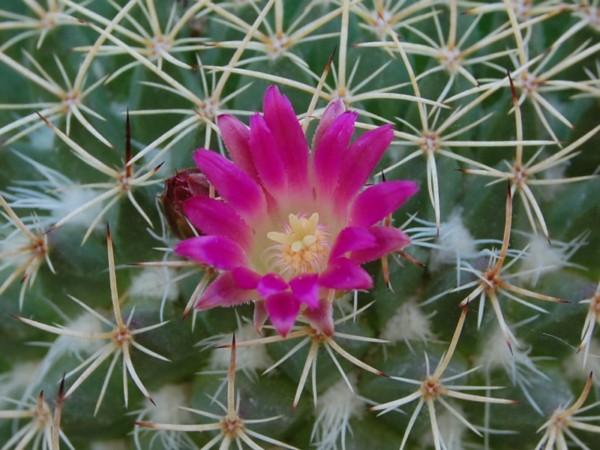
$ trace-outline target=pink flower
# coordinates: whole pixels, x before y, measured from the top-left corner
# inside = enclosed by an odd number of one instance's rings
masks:
[[[288,99],[273,86],[267,90],[264,100],[264,115],[253,114],[248,127],[232,116],[222,115],[217,119],[222,136],[233,162],[208,149],[198,149],[194,155],[195,162],[219,194],[219,198],[196,196],[185,201],[183,207],[187,218],[203,235],[179,242],[175,250],[178,254],[198,261],[219,271],[218,277],[209,285],[196,304],[197,309],[207,309],[219,306],[231,306],[250,301],[255,301],[255,324],[259,329],[268,317],[278,332],[285,337],[300,314],[318,331],[329,336],[333,334],[332,304],[336,291],[371,289],[374,280],[360,265],[378,259],[407,245],[409,238],[398,229],[381,224],[383,219],[392,213],[418,190],[416,183],[409,181],[384,182],[362,189],[393,137],[390,124],[367,132],[350,145],[357,113],[345,111],[341,101],[332,102],[326,109],[315,134],[312,153]]]

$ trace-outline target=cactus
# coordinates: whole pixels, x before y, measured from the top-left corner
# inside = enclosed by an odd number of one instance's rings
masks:
[[[348,449],[594,449],[600,433],[600,265],[600,179],[600,3],[596,0],[334,0],[109,0],[13,0],[0,4],[0,312],[0,449]]]

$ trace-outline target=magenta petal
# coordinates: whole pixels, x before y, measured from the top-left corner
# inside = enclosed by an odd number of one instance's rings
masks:
[[[275,195],[279,194],[286,188],[287,180],[287,172],[282,159],[282,153],[285,151],[277,145],[274,138],[263,117],[258,114],[254,114],[250,119],[250,127],[251,131],[250,140],[250,146],[255,166],[258,172],[259,177],[266,190]]]
[[[410,243],[410,240],[407,235],[395,228],[387,226],[373,226],[368,229],[369,233],[373,236],[377,243],[372,247],[353,251],[350,255],[350,259],[360,264],[378,259],[391,252],[393,252],[401,249]]]
[[[393,131],[391,125],[385,125],[369,131],[361,136],[351,145],[346,153],[341,166],[341,173],[347,175],[340,178],[338,184],[335,195],[336,200],[339,204],[344,205],[354,197],[367,182],[371,173],[392,141],[393,137]]]
[[[194,226],[204,234],[209,235],[217,235],[226,237],[240,244],[243,248],[247,249],[250,245],[252,241],[252,232],[242,218],[234,211],[232,207],[225,203],[212,198],[201,196],[196,196],[184,201],[183,208],[186,216]]]
[[[418,191],[418,187],[416,183],[411,181],[391,181],[377,184],[368,188],[359,194],[355,200],[351,208],[349,220],[349,224],[353,226],[368,227],[381,220],[401,206],[404,202]]]
[[[292,291],[299,299],[304,304],[311,308],[315,308],[319,306],[318,291],[318,275],[314,274],[306,274],[304,275],[300,275],[290,280],[289,284]]]
[[[375,246],[377,242],[376,238],[370,233],[368,229],[361,227],[347,227],[342,229],[337,238],[330,253],[329,259],[332,260],[340,256],[343,256],[346,252],[366,249]]]
[[[259,216],[263,216],[266,211],[266,202],[263,191],[257,183],[245,172],[232,162],[215,152],[204,149],[198,149],[194,154],[194,159],[197,165],[205,174],[210,182],[215,188],[220,196],[243,217],[253,218]]]
[[[175,253],[182,256],[195,260],[212,267],[223,270],[229,270],[247,264],[246,254],[239,244],[225,237],[224,236],[201,236],[192,238],[179,242],[175,248]]]
[[[270,130],[280,152],[284,167],[287,174],[290,186],[294,189],[303,188],[306,186],[308,171],[308,159],[309,151],[305,136],[289,100],[281,94],[276,86],[272,86],[267,89],[264,99],[263,108],[265,121]]]
[[[326,299],[321,299],[317,307],[315,308],[308,308],[303,311],[303,315],[310,323],[312,327],[325,336],[332,336],[334,333],[334,325],[332,307],[332,303]]]
[[[337,99],[330,102],[327,106],[321,117],[319,124],[315,132],[313,143],[313,148],[319,146],[321,140],[325,132],[333,121],[336,118],[340,115],[345,111],[345,105],[341,99]]]
[[[269,273],[262,277],[258,283],[257,289],[263,298],[265,298],[275,293],[281,292],[287,290],[289,286],[287,282],[283,278],[278,275],[273,273]]]
[[[216,278],[207,288],[202,294],[196,303],[195,308],[202,310],[208,309],[219,306],[233,306],[250,301],[257,296],[255,291],[238,288],[230,272],[225,272]]]
[[[255,272],[245,267],[237,267],[231,271],[231,273],[236,285],[240,288],[245,289],[256,289],[261,278],[261,276]]]
[[[292,292],[279,292],[273,294],[266,298],[265,305],[271,321],[273,325],[279,334],[284,337],[286,336],[294,324],[300,309],[300,301]]]
[[[219,115],[217,121],[221,134],[223,140],[233,161],[256,180],[258,180],[256,170],[253,161],[249,143],[250,137],[250,129],[243,123],[236,118],[230,115]]]
[[[369,289],[373,286],[373,282],[369,274],[358,264],[345,257],[339,257],[329,263],[327,269],[323,272],[319,278],[319,286],[340,290]]]
[[[334,119],[328,127],[319,140],[319,144],[315,147],[313,160],[315,177],[317,184],[319,194],[331,194],[336,186],[339,178],[344,176],[342,171],[342,162],[347,151],[350,140],[354,131],[354,126],[357,116],[355,112],[346,112]],[[353,174],[346,174],[350,176]]]

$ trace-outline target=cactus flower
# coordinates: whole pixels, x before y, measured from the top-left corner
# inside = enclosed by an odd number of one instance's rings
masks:
[[[388,124],[366,132],[350,144],[358,114],[345,110],[341,101],[334,101],[325,110],[315,133],[312,152],[289,100],[273,86],[268,89],[264,98],[264,114],[254,113],[248,127],[232,116],[222,115],[217,119],[221,134],[232,160],[206,149],[198,149],[193,156],[198,167],[219,194],[217,198],[199,194],[185,201],[183,207],[186,217],[203,234],[181,241],[176,247],[175,252],[217,270],[218,276],[201,295],[196,304],[198,309],[235,305],[250,301],[255,303],[254,323],[259,330],[268,317],[280,335],[285,336],[293,326],[299,314],[317,331],[328,336],[333,334],[332,304],[337,292],[371,289],[374,280],[360,265],[404,248],[410,239],[398,229],[385,224],[384,220],[417,191],[417,184],[411,181],[382,182],[363,189],[373,169],[393,139],[393,130]]]

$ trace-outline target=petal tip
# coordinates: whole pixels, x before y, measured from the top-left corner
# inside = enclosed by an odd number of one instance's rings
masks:
[[[272,324],[280,335],[284,337],[289,333],[293,326],[300,309],[300,301],[295,295],[290,292],[279,292],[269,296],[265,301],[265,305]]]

